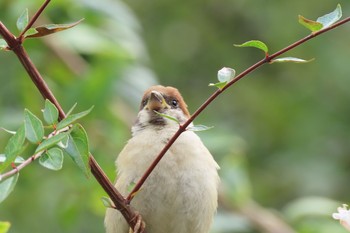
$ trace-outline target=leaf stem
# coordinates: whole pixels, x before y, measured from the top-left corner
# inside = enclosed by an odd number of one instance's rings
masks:
[[[221,89],[217,89],[193,114],[184,124],[180,126],[178,130],[159,153],[156,158],[149,167],[144,173],[140,179],[136,184],[133,189],[128,195],[127,200],[129,204],[134,196],[133,194],[139,191],[143,184],[160,161],[168,150],[177,139],[186,129],[200,113],[208,107],[218,96],[235,83],[250,73],[256,70],[263,65],[270,62],[273,59],[302,44],[315,37],[333,29],[350,21],[350,17],[348,17],[328,27],[313,33],[303,38],[280,50],[276,52],[271,55],[266,55],[263,59],[259,61],[242,72],[229,82]]]

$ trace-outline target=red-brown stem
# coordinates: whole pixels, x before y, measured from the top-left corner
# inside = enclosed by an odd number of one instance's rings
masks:
[[[20,38],[17,39],[5,26],[1,21],[0,23],[0,34],[8,44],[9,49],[13,51],[17,56],[31,78],[33,82],[37,88],[40,92],[44,99],[49,99],[56,107],[59,111],[59,119],[61,120],[65,118],[65,114],[62,108],[59,103],[54,96],[44,80],[35,66],[29,57],[22,45],[22,39]],[[89,159],[89,163],[92,173],[96,179],[111,199],[116,207],[121,213],[124,217],[132,229],[133,229],[137,222],[136,213],[128,204],[121,194],[119,193],[102,170],[92,155],[90,153]],[[47,0],[41,8],[37,12],[28,25],[33,25],[44,9],[51,0]],[[24,163],[19,166],[14,170],[13,174],[17,173],[19,169],[18,168],[22,169],[36,159],[40,157],[40,155],[29,158],[25,163]],[[144,233],[147,233],[145,229]],[[25,31],[29,29],[23,30]]]
[[[135,212],[131,207],[126,201],[124,198],[113,185],[98,164],[94,159],[92,155],[90,155],[89,160],[89,164],[91,168],[91,171],[94,176],[99,183],[104,189],[114,204],[116,209],[119,210],[124,217],[128,223],[132,228],[136,225],[137,221],[137,216]],[[146,233],[146,231],[143,232]]]
[[[39,72],[29,57],[22,45],[22,42],[13,35],[5,26],[1,21],[0,23],[0,33],[8,45],[9,49],[13,51],[17,56],[20,61],[26,70],[33,82],[36,86],[40,92],[44,99],[48,99],[58,108],[59,114],[60,119],[62,119],[66,116],[60,105],[48,87],[46,83],[41,76]]]
[[[19,172],[21,170],[40,157],[43,153],[43,151],[31,156],[22,163],[11,170],[3,174],[0,174],[0,181],[8,178]]]
[[[263,59],[251,66],[247,69],[238,75],[232,80],[225,85],[224,88],[216,90],[193,114],[178,130],[169,141],[165,146],[159,153],[156,158],[145,172],[138,182],[136,184],[133,189],[129,194],[127,198],[128,203],[130,203],[134,196],[133,194],[137,192],[142,186],[159,162],[172,145],[177,139],[203,110],[206,109],[209,104],[228,88],[241,79],[250,73],[254,71],[264,64],[268,63],[275,58],[317,36],[335,28],[350,21],[350,17],[347,17],[331,26],[311,34],[282,49],[275,53],[274,54],[265,56]]]

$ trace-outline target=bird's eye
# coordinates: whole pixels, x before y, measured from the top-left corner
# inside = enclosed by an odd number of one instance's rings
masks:
[[[147,102],[147,99],[142,100],[142,104],[141,102],[142,106],[142,107],[146,106]]]
[[[174,98],[171,102],[172,106],[174,107],[178,107],[178,101],[175,99]]]

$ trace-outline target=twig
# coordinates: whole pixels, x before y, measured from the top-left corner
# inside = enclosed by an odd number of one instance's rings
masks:
[[[14,168],[6,173],[0,174],[0,181],[5,179],[17,173],[25,167],[27,166],[34,161],[41,157],[41,155],[46,151],[41,151],[31,156],[26,160],[19,165]],[[51,133],[47,136],[47,140],[48,139],[60,133],[65,132],[71,128],[68,126],[60,130],[56,130]]]
[[[54,96],[44,80],[35,66],[29,57],[22,45],[22,40],[15,37],[6,27],[1,21],[0,24],[0,34],[8,44],[10,50],[12,50],[17,56],[35,85],[40,92],[44,99],[48,99],[55,105],[59,112],[59,119],[61,120],[65,118],[65,114],[62,108],[59,103]],[[128,204],[122,196],[115,188],[108,178],[103,172],[100,168],[97,162],[90,153],[89,160],[90,167],[92,173],[96,179],[112,200],[117,208],[123,215],[126,220],[129,224],[132,229],[133,229],[136,223],[136,214]],[[47,0],[40,8],[30,22],[30,25],[33,25],[44,9],[51,0]],[[22,165],[21,169],[32,162],[28,161]]]
[[[44,152],[45,151],[41,151],[31,156],[19,165],[17,166],[13,169],[3,174],[0,174],[0,181],[1,181],[8,178],[9,177],[17,173],[25,167],[40,157]]]
[[[38,18],[42,13],[51,0],[46,0],[43,4],[37,11],[31,19],[25,28],[18,37],[21,42],[23,41],[23,37],[26,32],[31,28]]]
[[[350,17],[348,17],[322,30],[313,33],[309,35],[286,47],[271,55],[266,57],[253,65],[238,75],[232,80],[225,85],[224,88],[216,90],[193,114],[184,124],[180,126],[178,130],[173,136],[159,153],[156,158],[145,172],[138,182],[137,182],[132,191],[128,194],[127,201],[130,203],[134,196],[133,194],[137,192],[141,188],[143,184],[152,172],[162,158],[172,145],[177,139],[203,110],[206,109],[209,104],[228,88],[241,79],[250,73],[254,71],[264,64],[269,63],[273,59],[300,45],[313,38],[337,27],[346,23],[350,21]]]

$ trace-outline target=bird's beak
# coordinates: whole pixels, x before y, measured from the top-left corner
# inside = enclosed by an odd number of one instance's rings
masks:
[[[160,93],[156,91],[152,91],[149,98],[148,99],[146,107],[146,109],[153,111],[153,110],[157,111],[168,108],[169,106],[166,102],[164,98],[161,93]]]

